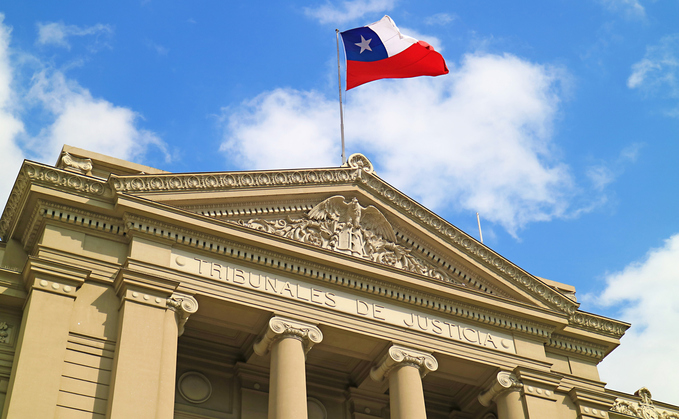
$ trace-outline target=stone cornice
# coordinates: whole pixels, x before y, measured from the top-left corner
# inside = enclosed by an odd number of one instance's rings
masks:
[[[342,184],[353,182],[360,176],[361,171],[353,168],[328,168],[324,169],[290,170],[280,171],[233,172],[229,173],[218,172],[210,173],[173,174],[126,176],[111,175],[110,183],[116,191],[128,193],[143,192],[151,193],[166,192],[221,191],[236,189],[282,186],[300,186]]]
[[[522,333],[547,340],[556,327],[541,323],[441,297],[379,280],[356,275],[316,263],[287,256],[218,237],[201,233],[142,217],[126,214],[125,219],[126,231],[131,234],[142,234],[165,240],[173,244],[179,244],[221,257],[231,258],[262,266],[266,269],[278,269],[288,274],[298,275],[352,290],[356,290],[388,299],[421,307],[451,316],[489,325],[519,333]]]
[[[53,188],[57,188],[97,198],[113,197],[113,192],[105,181],[76,173],[29,161],[25,161],[22,167],[6,204],[0,223],[0,237],[6,241],[13,223],[15,223],[26,195],[32,184],[42,185]]]
[[[546,345],[546,347],[556,350],[593,358],[599,360],[604,358],[608,351],[608,347],[577,339],[556,334],[551,335],[549,341]]]
[[[93,212],[42,200],[38,200],[30,220],[27,227],[28,234],[24,239],[24,249],[29,252],[33,247],[40,232],[39,226],[43,220],[51,220],[65,223],[98,232],[122,236],[124,232],[123,223],[118,219]]]

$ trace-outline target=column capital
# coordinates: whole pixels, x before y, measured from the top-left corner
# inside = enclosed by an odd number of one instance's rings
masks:
[[[295,338],[303,342],[305,355],[315,344],[322,342],[323,336],[322,332],[316,325],[288,318],[278,316],[274,316],[269,320],[267,329],[259,339],[253,346],[254,352],[258,355],[263,356],[267,354],[274,342],[280,339],[288,337]]]
[[[518,390],[523,387],[523,383],[512,373],[506,371],[502,371],[497,374],[494,382],[489,389],[480,394],[478,397],[479,402],[484,406],[488,407],[497,396],[507,391]]]
[[[194,297],[186,294],[179,293],[175,293],[168,298],[166,303],[170,310],[174,311],[176,315],[178,330],[178,336],[182,335],[184,331],[184,326],[188,320],[190,315],[196,313],[198,309],[198,302]]]
[[[410,365],[416,367],[420,372],[420,376],[424,377],[427,373],[438,370],[438,363],[436,359],[432,354],[414,349],[397,345],[392,345],[389,349],[387,353],[377,365],[373,367],[370,373],[371,378],[376,381],[382,381],[396,367],[400,365]]]

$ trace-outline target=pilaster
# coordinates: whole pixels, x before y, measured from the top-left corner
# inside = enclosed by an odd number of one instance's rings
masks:
[[[547,372],[531,370],[524,368],[516,368],[514,372],[519,380],[523,383],[523,393],[525,402],[525,406],[528,418],[535,419],[550,417],[558,417],[556,406],[556,397],[555,392],[561,380],[559,375]]]
[[[116,291],[120,299],[118,341],[113,367],[108,411],[110,419],[137,417],[171,419],[174,414],[174,385],[176,373],[177,339],[189,315],[198,309],[197,301],[191,296],[174,292],[179,283],[173,281],[127,270],[121,270],[114,283]]]
[[[23,271],[23,279],[28,295],[24,309],[17,345],[18,349],[8,387],[2,418],[40,418],[55,417],[64,360],[68,338],[70,321],[77,290],[89,276],[89,271],[66,265],[30,257]]]

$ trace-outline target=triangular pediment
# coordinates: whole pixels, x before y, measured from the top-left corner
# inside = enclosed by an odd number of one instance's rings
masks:
[[[316,276],[324,269],[331,278],[340,278],[345,286],[370,286],[372,293],[380,293],[370,282],[382,284],[390,289],[390,298],[408,297],[407,302],[443,310],[453,301],[459,302],[457,315],[510,328],[546,336],[540,327],[534,330],[527,319],[548,316],[555,327],[571,326],[618,340],[629,325],[579,311],[577,302],[568,296],[568,289],[530,274],[385,182],[375,174],[369,161],[362,155],[353,155],[343,167],[312,169],[200,173],[170,173],[113,159],[102,165],[79,150],[70,148],[73,155],[64,153],[55,167],[29,162],[24,163],[0,222],[0,237],[20,240],[28,251],[36,241],[41,217],[53,217],[122,235],[133,230],[174,240],[179,244],[224,251],[236,239],[249,247],[248,256],[260,251],[263,259],[280,256],[299,268],[302,260]],[[59,194],[75,197],[91,207],[88,213],[71,207],[61,210]],[[515,313],[508,324],[494,313]],[[29,214],[22,212],[23,207],[36,207],[40,211]],[[51,200],[49,205],[39,205],[44,196]],[[58,191],[57,197],[39,191]],[[563,346],[560,340],[554,346]]]
[[[363,155],[355,154],[343,167],[318,169],[216,173],[170,174],[111,176],[109,183],[116,191],[141,197],[188,211],[231,225],[236,225],[327,250],[450,285],[455,288],[558,311],[576,310],[577,304],[550,285],[522,270],[473,238],[383,181],[374,172],[371,164]]]

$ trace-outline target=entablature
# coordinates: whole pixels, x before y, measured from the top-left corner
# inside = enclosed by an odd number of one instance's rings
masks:
[[[177,243],[193,246],[193,241],[208,242],[198,237],[193,232],[214,228],[214,223],[199,221],[214,218],[199,214],[188,217],[189,212],[184,209],[149,201],[160,196],[176,196],[175,205],[183,201],[197,203],[208,193],[240,195],[253,202],[274,190],[282,194],[290,189],[311,191],[316,197],[327,196],[333,189],[341,191],[360,190],[372,197],[369,201],[389,210],[390,218],[398,215],[432,234],[470,262],[506,281],[567,318],[570,326],[618,340],[629,326],[625,323],[579,311],[578,304],[543,282],[524,271],[389,185],[371,172],[373,171],[359,157],[350,161],[347,167],[319,169],[222,173],[166,174],[161,173],[121,176],[112,174],[108,181],[74,172],[27,161],[23,165],[0,222],[0,235],[4,239],[12,236],[19,219],[23,217],[22,236],[28,230],[30,236],[22,238],[27,249],[35,239],[35,232],[40,230],[38,219],[50,218],[54,222],[72,222],[69,215],[36,209],[30,217],[23,213],[33,186],[44,188],[37,197],[61,191],[60,202],[72,195],[79,202],[105,202],[110,208],[105,212],[103,204],[97,204],[103,212],[113,215],[111,204],[116,206],[118,213],[125,210],[131,202],[135,202],[133,212],[143,208],[140,212],[173,213],[172,218],[203,225],[177,237],[164,237]],[[339,257],[333,259],[345,267],[344,271],[379,277],[401,278],[418,292],[428,293],[428,289],[443,289],[411,272],[403,273],[370,263],[351,256]],[[247,233],[232,225],[227,231],[239,233],[234,238],[247,238],[245,246],[256,243],[255,247],[271,250],[283,243]],[[514,304],[487,296],[471,297],[471,292],[449,286],[444,293],[453,293],[457,297],[477,302],[484,298],[505,307],[504,311],[512,311],[509,307]],[[300,249],[298,244],[282,246],[278,253],[290,256],[303,251],[318,256],[318,260],[332,259],[309,246]],[[428,263],[435,267],[453,266],[450,262],[435,255]],[[91,228],[90,223],[98,220],[81,213],[79,228]],[[408,245],[412,236],[403,229],[395,237]],[[466,278],[472,278],[479,284],[485,280],[485,275],[474,278],[465,271]],[[538,310],[543,318],[548,312],[522,305],[522,310]],[[426,247],[422,244],[412,243],[420,258],[425,253],[415,246]],[[308,212],[309,203],[295,209]],[[122,232],[123,236],[130,228],[126,224]],[[164,236],[162,227],[155,235]],[[115,227],[118,231],[121,226],[117,221]],[[560,316],[552,313],[551,317],[555,319]],[[26,226],[30,218],[31,230]],[[416,301],[429,299],[417,297]],[[134,198],[135,194],[146,199]]]

